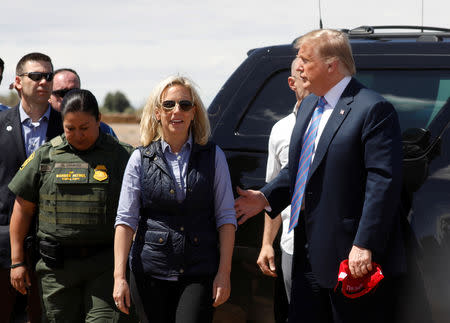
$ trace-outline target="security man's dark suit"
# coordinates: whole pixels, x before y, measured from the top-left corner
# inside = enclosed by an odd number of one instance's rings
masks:
[[[19,111],[19,106],[0,112],[0,146],[1,150],[0,157],[0,269],[2,272],[10,266],[10,246],[9,227],[11,215],[15,199],[14,195],[8,188],[9,183],[27,157],[25,148]],[[53,109],[51,109],[46,136],[46,142],[54,137],[63,133],[62,120],[60,113]],[[4,284],[2,279],[1,284]]]

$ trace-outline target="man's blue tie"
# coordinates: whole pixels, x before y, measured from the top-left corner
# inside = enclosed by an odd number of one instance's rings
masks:
[[[324,97],[320,97],[317,105],[313,113],[310,125],[303,138],[303,142],[299,161],[293,197],[291,201],[291,214],[288,232],[291,232],[297,225],[300,211],[302,204],[306,182],[308,175],[314,148],[315,141],[320,120],[323,113],[323,109],[327,102]]]

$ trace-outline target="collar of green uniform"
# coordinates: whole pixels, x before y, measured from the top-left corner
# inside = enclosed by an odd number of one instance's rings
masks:
[[[65,134],[61,134],[62,143],[59,148],[67,148],[73,151],[78,154],[88,153],[89,152],[95,149],[100,149],[104,147],[104,144],[108,138],[105,136],[109,136],[108,135],[100,131],[99,135],[97,139],[93,145],[89,148],[85,150],[78,150],[74,147],[68,142],[66,137]]]

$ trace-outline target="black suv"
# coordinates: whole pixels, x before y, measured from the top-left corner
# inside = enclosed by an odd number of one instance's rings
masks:
[[[429,141],[437,143],[440,148],[439,154],[430,162],[427,180],[414,195],[409,220],[420,246],[421,255],[419,267],[423,274],[427,295],[431,306],[434,322],[448,322],[450,318],[450,215],[450,131],[445,131],[450,118],[450,29],[407,26],[387,26],[371,27],[365,26],[345,31],[349,37],[357,69],[356,78],[368,87],[380,93],[394,105],[398,113],[402,129],[417,128],[427,129],[431,135]],[[231,76],[214,99],[208,110],[212,127],[212,138],[225,152],[229,165],[233,187],[239,186],[248,189],[257,189],[264,185],[269,133],[274,123],[291,112],[296,99],[287,82],[291,63],[297,53],[291,44],[249,50],[247,58]],[[260,250],[263,232],[263,216],[259,215],[238,228],[233,261],[231,300],[216,314],[216,322],[224,316],[237,322],[273,322],[273,280],[261,274],[256,262]]]

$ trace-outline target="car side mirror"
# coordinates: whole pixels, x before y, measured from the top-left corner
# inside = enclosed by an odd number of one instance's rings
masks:
[[[403,182],[404,188],[410,195],[419,189],[426,179],[428,175],[428,168],[430,160],[428,155],[429,151],[431,134],[429,130],[421,128],[411,128],[404,131],[402,135],[403,149]]]
[[[405,130],[402,134],[402,140],[404,144],[409,145],[415,145],[419,147],[423,150],[425,150],[428,148],[431,136],[431,132],[427,129],[419,128],[410,128]]]

